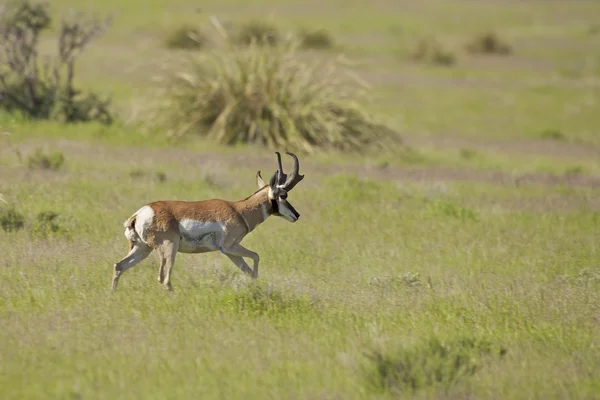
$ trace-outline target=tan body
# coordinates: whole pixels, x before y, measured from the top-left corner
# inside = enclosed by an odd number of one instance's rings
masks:
[[[155,249],[160,259],[159,282],[170,288],[170,277],[177,253],[201,253],[219,251],[225,255],[244,272],[254,278],[258,278],[259,255],[240,244],[244,237],[251,232],[271,215],[280,216],[291,222],[295,222],[300,216],[287,201],[287,192],[285,184],[281,182],[284,175],[280,167],[273,177],[270,184],[266,185],[258,172],[256,181],[260,189],[244,200],[232,202],[218,199],[190,202],[182,201],[159,201],[148,204],[141,208],[124,223],[125,235],[129,241],[129,254],[114,265],[112,288],[116,289],[120,275],[146,258]],[[294,155],[296,161],[295,174],[291,177],[297,181],[288,184],[289,190],[304,177],[297,175],[297,159]],[[244,258],[253,259],[253,269],[249,267]]]

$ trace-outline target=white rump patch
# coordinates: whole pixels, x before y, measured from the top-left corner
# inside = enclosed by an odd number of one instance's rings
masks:
[[[144,242],[146,242],[146,235],[148,230],[152,224],[154,215],[153,209],[149,206],[143,206],[136,214],[135,231]]]

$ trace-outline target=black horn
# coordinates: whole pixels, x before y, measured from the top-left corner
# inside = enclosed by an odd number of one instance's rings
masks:
[[[286,182],[287,176],[283,171],[281,156],[279,152],[276,152],[278,165],[278,169],[276,173],[277,175],[277,183],[278,185],[282,185]]]
[[[305,176],[299,174],[299,162],[298,157],[294,154],[289,152],[285,152],[292,157],[293,157],[294,161],[293,171],[289,177],[285,182],[283,188],[287,191],[292,190]]]

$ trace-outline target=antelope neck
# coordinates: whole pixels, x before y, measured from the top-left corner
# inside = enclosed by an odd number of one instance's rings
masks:
[[[269,210],[269,203],[273,208],[273,202],[268,197],[267,189],[263,189],[258,191],[246,199],[237,203],[236,208],[244,221],[248,232],[250,232],[267,219],[269,215],[273,213],[273,211]]]

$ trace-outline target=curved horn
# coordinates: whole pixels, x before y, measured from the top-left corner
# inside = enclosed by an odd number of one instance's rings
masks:
[[[279,152],[275,152],[277,156],[278,168],[277,172],[276,172],[278,176],[277,180],[277,184],[280,185],[284,184],[286,181],[287,175],[283,172],[283,168],[282,164],[281,155]]]
[[[285,153],[293,157],[294,161],[293,171],[287,180],[284,185],[284,190],[288,191],[292,190],[304,177],[304,175],[300,175],[299,172],[299,162],[298,158],[295,154],[288,152]]]

